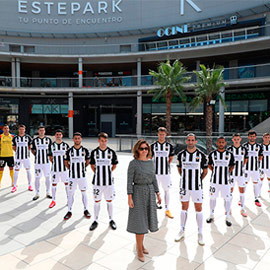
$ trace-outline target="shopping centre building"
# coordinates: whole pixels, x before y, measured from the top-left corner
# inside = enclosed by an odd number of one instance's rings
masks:
[[[196,79],[192,71],[198,69],[201,63],[211,67],[215,64],[225,66],[224,79],[227,84],[225,91],[227,107],[225,114],[225,131],[234,131],[245,132],[270,117],[270,1],[254,0],[105,0],[58,0],[2,0],[0,4],[0,98],[0,125],[7,122],[14,128],[20,122],[28,126],[32,136],[41,123],[48,128],[48,133],[59,127],[63,127],[65,133],[81,130],[84,136],[96,136],[100,130],[106,131],[112,136],[119,134],[148,134],[155,133],[158,126],[165,124],[166,105],[164,100],[154,101],[148,91],[155,88],[153,79],[149,74],[149,69],[156,71],[160,61],[180,59],[192,77],[191,81],[185,85],[189,103],[192,98]],[[204,131],[204,105],[193,112],[176,97],[172,105],[172,132],[179,135],[184,131]],[[214,129],[218,130],[219,103],[216,101]]]

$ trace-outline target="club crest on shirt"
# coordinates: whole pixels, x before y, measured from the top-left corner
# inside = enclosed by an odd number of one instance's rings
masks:
[[[254,149],[257,151],[258,151],[258,148]]]
[[[229,158],[228,154],[227,156],[226,154],[225,159],[228,160]]]
[[[242,151],[241,154],[244,155],[244,151]]]
[[[82,152],[82,156],[85,156],[85,152]]]
[[[108,154],[108,159],[111,159],[111,154]]]
[[[196,157],[196,161],[199,161],[199,157]]]
[[[166,149],[164,150],[168,151],[169,150],[168,146],[164,148]]]

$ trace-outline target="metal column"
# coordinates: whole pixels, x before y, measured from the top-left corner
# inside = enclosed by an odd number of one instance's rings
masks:
[[[143,91],[139,90],[137,92],[137,131],[136,129],[137,136],[140,136],[142,133],[142,92]],[[138,58],[137,61],[137,86],[141,86],[141,58]]]
[[[74,113],[73,108],[73,93],[71,92],[69,92],[68,97],[68,108],[69,106],[68,120],[69,136],[70,139],[72,139],[74,131],[72,130],[74,129],[73,126],[73,117]]]
[[[16,86],[19,87],[21,86],[20,79],[20,59],[18,58],[16,58]]]
[[[82,88],[83,86],[83,62],[81,56],[78,60],[78,67],[79,83],[79,88]]]
[[[221,98],[219,101],[219,135],[223,135],[224,131],[224,107],[221,101]],[[225,100],[225,88],[223,87],[221,87],[220,92],[221,97]]]
[[[14,58],[12,58],[11,66],[12,82],[12,87],[15,88],[16,86],[16,59]]]

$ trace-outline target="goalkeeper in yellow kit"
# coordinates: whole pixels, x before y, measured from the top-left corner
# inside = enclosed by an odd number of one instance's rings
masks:
[[[13,135],[9,133],[9,127],[6,123],[3,127],[3,132],[0,136],[0,185],[1,187],[1,182],[3,175],[4,171],[4,167],[7,165],[9,167],[11,179],[12,179],[12,187],[13,185],[13,176],[14,172],[13,170],[14,164],[14,160],[12,144]]]

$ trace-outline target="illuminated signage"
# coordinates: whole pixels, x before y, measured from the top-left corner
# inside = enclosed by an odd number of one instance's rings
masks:
[[[195,11],[199,13],[199,12],[203,11],[191,0],[180,0],[180,13],[182,17],[184,14],[184,3],[187,2]]]
[[[88,2],[83,5],[78,2],[73,2],[69,3],[65,2],[56,2],[58,3],[48,1],[46,2],[33,1],[22,0],[18,0],[18,13],[25,14],[31,13],[34,14],[39,14],[44,13],[50,16],[53,10],[59,15],[69,15],[69,14],[73,15],[77,13],[82,13],[83,15],[88,14],[106,14],[109,12],[115,13],[116,12],[122,12],[120,5],[123,0],[116,0],[106,1],[99,1],[95,3],[95,5]]]
[[[192,24],[186,24],[182,26],[174,26],[165,28],[161,28],[157,30],[157,35],[158,37],[169,36],[191,32],[201,31],[204,30],[222,27],[224,27],[228,24],[237,24],[237,16],[231,16],[229,20],[225,19],[225,18],[220,20],[201,22],[196,23]]]
[[[168,27],[164,29],[165,28],[160,28],[157,32],[157,36],[159,37],[175,35],[179,33],[187,33],[188,31],[188,25],[183,25],[185,26],[178,26]]]

